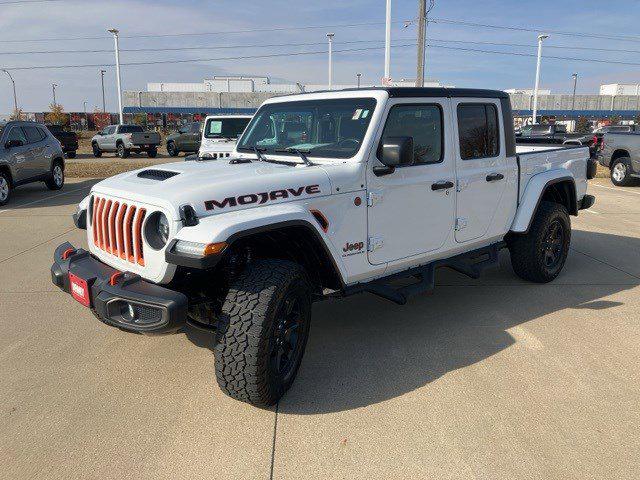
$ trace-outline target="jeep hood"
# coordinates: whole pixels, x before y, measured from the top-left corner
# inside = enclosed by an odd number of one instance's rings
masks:
[[[123,200],[127,200],[158,207],[172,215],[175,220],[179,219],[179,208],[184,205],[191,205],[200,218],[211,215],[267,205],[329,195],[331,194],[331,184],[325,169],[319,166],[296,166],[259,162],[231,164],[227,160],[221,161],[201,161],[180,162],[149,167],[117,175],[100,182],[93,187],[92,192]]]

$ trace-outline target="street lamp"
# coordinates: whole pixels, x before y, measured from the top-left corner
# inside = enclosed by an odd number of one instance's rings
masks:
[[[83,101],[84,113],[86,125],[87,131],[88,129],[88,122],[87,105],[87,101]]]
[[[573,81],[573,88],[572,107],[572,112],[575,111],[576,90],[577,86],[577,81],[578,75],[577,73],[573,73],[572,75]]]
[[[361,85],[361,78],[362,74],[360,73],[356,73],[357,81],[357,88],[359,89]]]
[[[119,54],[119,37],[118,39],[119,30],[112,28],[107,31],[112,34],[114,38],[115,57],[116,63],[116,75],[118,95],[119,121],[120,124],[123,124],[122,102],[121,79],[120,67]]]
[[[103,113],[106,113],[106,107],[105,94],[104,79],[104,75],[106,72],[106,70],[100,70],[101,77],[102,91],[102,97],[103,109]]]
[[[537,117],[538,94],[540,71],[541,61],[542,45],[542,41],[550,36],[546,34],[539,34],[538,37],[538,49],[537,58],[536,75],[534,91],[534,101],[533,108],[532,123],[536,125]]]
[[[15,81],[10,73],[7,69],[2,69],[2,71],[6,73],[9,77],[12,83],[13,87],[14,107],[14,113],[15,111],[17,115],[18,113],[18,109],[16,91]]]
[[[57,105],[56,96],[56,87],[58,87],[58,85],[54,83],[52,83],[53,100],[53,104],[54,106]]]
[[[391,21],[392,17],[391,12],[391,0],[386,0],[385,32],[385,48],[384,67],[384,71],[383,86],[388,84],[391,75],[390,72],[391,50]]]
[[[328,87],[330,91],[333,86],[333,68],[332,51],[333,39],[335,35],[334,33],[327,33],[328,43]]]

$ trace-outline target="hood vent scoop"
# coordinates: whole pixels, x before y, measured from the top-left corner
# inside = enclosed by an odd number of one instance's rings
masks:
[[[163,181],[168,179],[174,176],[179,175],[179,172],[168,171],[166,170],[149,169],[140,172],[136,175],[140,178],[150,179],[154,180]]]

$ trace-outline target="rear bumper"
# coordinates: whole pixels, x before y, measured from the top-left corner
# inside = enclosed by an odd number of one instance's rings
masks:
[[[66,242],[57,247],[54,254],[54,262],[51,268],[52,283],[67,293],[72,294],[69,273],[87,282],[89,306],[104,323],[126,330],[141,333],[169,333],[177,330],[185,324],[187,318],[188,300],[184,294],[148,282],[136,275],[128,272],[122,273],[97,260],[83,249],[76,249],[70,243]]]

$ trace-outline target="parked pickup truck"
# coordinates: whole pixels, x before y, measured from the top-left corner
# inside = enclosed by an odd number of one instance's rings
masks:
[[[591,155],[594,156],[596,152],[596,144],[593,134],[573,133],[568,133],[565,125],[560,124],[546,125],[536,124],[523,127],[516,139],[517,144],[550,145],[559,144],[570,145],[589,146]]]
[[[105,324],[135,332],[171,332],[188,322],[215,334],[215,367],[218,384],[231,397],[260,406],[275,404],[294,381],[309,334],[312,302],[367,292],[402,305],[413,295],[434,289],[434,270],[445,266],[476,279],[485,267],[498,265],[498,251],[508,248],[514,273],[531,282],[546,283],[558,277],[566,261],[571,239],[571,216],[594,204],[594,197],[587,194],[587,148],[520,147],[517,151],[508,94],[489,90],[430,88],[378,88],[309,93],[269,99],[259,109],[243,133],[229,161],[175,163],[128,172],[95,184],[74,215],[76,226],[87,230],[88,251],[65,242],[55,249],[51,281],[95,313]]]
[[[205,119],[200,146],[198,153],[198,157],[202,159],[216,159],[229,157],[233,152],[237,141],[251,119],[253,115],[217,115],[215,116],[209,116]]]
[[[60,142],[63,151],[67,158],[75,158],[78,147],[78,137],[75,132],[65,131],[62,126],[56,125],[46,125],[47,128],[56,139]]]
[[[617,186],[630,186],[640,183],[640,133],[612,133],[604,133],[601,149],[598,153],[598,160],[601,165],[610,169],[610,177],[613,184]]]
[[[121,158],[126,158],[132,153],[139,153],[146,152],[151,159],[157,157],[157,148],[161,141],[159,133],[143,130],[142,126],[121,124],[123,125],[113,125],[106,127],[92,138],[92,148],[94,157],[99,157],[106,152],[115,152]]]

